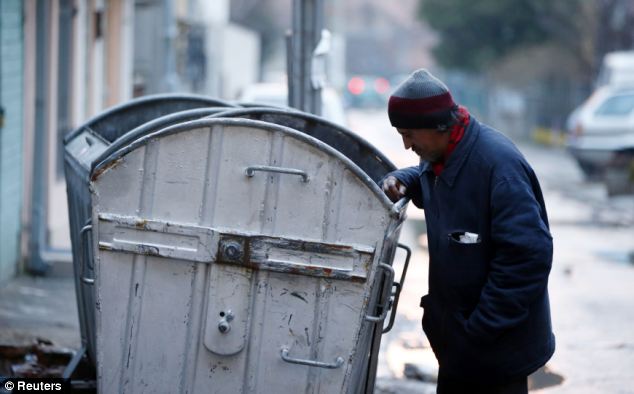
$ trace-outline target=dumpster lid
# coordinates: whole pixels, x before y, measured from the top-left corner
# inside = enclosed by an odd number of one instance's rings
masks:
[[[116,165],[119,160],[127,154],[146,144],[150,141],[158,137],[185,132],[192,129],[197,128],[220,126],[252,127],[265,130],[278,131],[291,135],[295,138],[326,152],[340,160],[347,168],[377,196],[386,209],[392,209],[395,214],[395,206],[382,191],[375,181],[356,164],[342,153],[329,145],[309,135],[288,127],[261,121],[248,119],[218,118],[205,118],[191,121],[170,126],[150,134],[145,135],[122,148],[112,154],[106,159],[97,164],[91,171],[90,178],[93,181],[100,177],[106,171]]]
[[[149,121],[124,134],[109,145],[92,163],[91,170],[95,168],[98,164],[107,159],[110,155],[144,135],[152,133],[166,127],[179,123],[202,118],[227,109],[223,107],[206,107],[192,109],[171,113]]]
[[[209,118],[230,118],[239,117],[268,122],[291,128],[313,137],[329,145],[345,155],[357,165],[378,184],[381,179],[388,173],[397,169],[391,161],[370,143],[358,134],[344,127],[312,114],[290,109],[263,107],[256,107],[252,108],[244,108],[230,109],[214,114]]]

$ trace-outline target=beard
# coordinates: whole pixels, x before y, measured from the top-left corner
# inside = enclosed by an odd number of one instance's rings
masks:
[[[435,163],[442,160],[443,156],[443,152],[439,151],[425,151],[418,149],[413,149],[415,148],[411,149],[419,156],[421,161],[426,161],[431,163]]]

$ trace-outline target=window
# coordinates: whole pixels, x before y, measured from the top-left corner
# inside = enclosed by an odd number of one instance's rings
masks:
[[[634,94],[624,94],[622,95],[614,96],[609,98],[603,102],[595,112],[595,115],[600,116],[625,116],[631,113],[634,108]]]

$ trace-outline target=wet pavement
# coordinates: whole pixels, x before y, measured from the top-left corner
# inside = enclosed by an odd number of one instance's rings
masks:
[[[585,393],[634,393],[634,265],[629,256],[634,250],[634,196],[608,198],[603,184],[585,182],[572,159],[561,149],[522,144],[520,148],[536,170],[543,188],[555,243],[554,261],[549,285],[554,329],[557,340],[557,351],[545,369],[531,376],[531,392],[552,394]],[[420,297],[427,292],[427,254],[425,248],[424,225],[422,212],[410,206],[400,241],[412,248],[413,254],[393,330],[382,339],[376,393],[434,393],[437,364],[420,326],[422,311],[418,306]],[[61,347],[78,348],[80,343],[73,278],[37,278],[21,277],[0,288],[0,342],[27,346],[42,337]],[[350,127],[380,149],[399,167],[418,163],[415,154],[404,151],[397,135],[387,122],[386,114],[379,112],[350,112]],[[398,278],[402,269],[403,255],[398,253],[394,262]]]
[[[51,342],[57,346],[75,349],[79,348],[81,343],[74,283],[72,277],[38,277],[22,276],[12,280],[6,285],[0,288],[0,344],[11,344],[17,346],[27,346],[37,342],[38,338]]]

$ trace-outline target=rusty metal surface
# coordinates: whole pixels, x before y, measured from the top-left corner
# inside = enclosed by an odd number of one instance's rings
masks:
[[[402,216],[392,214],[393,206],[370,177],[341,153],[309,136],[287,128],[247,119],[206,119],[168,128],[136,141],[109,159],[118,162],[96,177],[92,183],[95,230],[93,249],[98,257],[96,263],[98,363],[101,390],[150,391],[270,392],[279,387],[280,378],[291,392],[353,392],[363,387],[374,331],[381,323],[366,322],[365,315],[383,315],[382,306],[391,287],[377,268],[380,262],[390,263]],[[103,214],[131,217],[130,226],[142,231],[156,230],[174,222],[195,228],[213,229],[219,236],[210,263],[179,259],[172,256],[99,249]],[[301,169],[311,181],[302,183],[296,176],[277,172],[248,177],[244,169],[254,165]],[[287,363],[279,352],[287,348],[290,359],[318,363],[342,357],[341,369]]]

